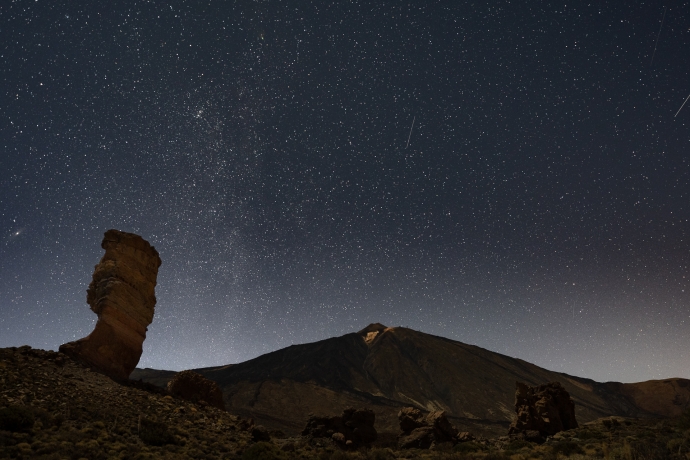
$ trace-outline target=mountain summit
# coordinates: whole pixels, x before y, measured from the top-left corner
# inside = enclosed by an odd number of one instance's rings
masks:
[[[515,415],[514,406],[516,380],[532,386],[554,381],[559,381],[575,400],[577,420],[584,422],[611,415],[632,416],[675,416],[690,405],[690,380],[672,379],[634,384],[604,383],[547,370],[522,360],[495,353],[479,347],[401,327],[388,327],[376,322],[357,332],[312,343],[291,346],[239,364],[195,370],[221,386],[227,407],[231,413],[252,417],[264,425],[291,433],[301,431],[309,414],[336,414],[348,407],[368,407],[376,412],[376,428],[379,432],[398,433],[397,413],[402,407],[411,406],[427,411],[444,410],[457,428],[481,434],[504,434]],[[131,377],[161,384],[171,375],[167,371],[136,370]]]

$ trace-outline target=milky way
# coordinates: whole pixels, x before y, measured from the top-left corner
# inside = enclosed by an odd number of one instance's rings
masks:
[[[110,227],[140,234],[157,248],[163,261],[158,279],[156,312],[139,366],[174,370],[239,362],[279,348],[359,330],[372,322],[399,325],[477,345],[555,370],[600,380],[636,381],[677,376],[690,378],[690,316],[688,272],[689,110],[676,113],[690,91],[689,33],[684,13],[689,5],[529,2],[403,4],[378,2],[148,1],[83,2],[18,0],[0,5],[0,346],[30,345],[50,349],[89,333],[96,318],[85,303],[85,290],[102,252],[99,241]]]

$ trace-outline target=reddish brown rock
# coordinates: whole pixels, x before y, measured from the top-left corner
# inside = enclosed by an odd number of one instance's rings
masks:
[[[468,432],[458,432],[457,437],[457,439],[459,443],[468,442],[474,441],[476,438],[472,433]]]
[[[516,382],[515,406],[516,418],[509,428],[509,434],[516,434],[521,433],[533,438],[536,431],[543,437],[553,435],[561,431],[578,428],[578,424],[575,417],[575,408],[574,403],[569,394],[558,381],[534,387],[530,387],[520,382]]]
[[[197,373],[188,370],[177,373],[168,383],[167,388],[170,393],[183,399],[197,403],[204,402],[214,407],[225,410],[222,392],[217,383],[210,380]]]
[[[454,443],[458,442],[457,431],[450,423],[447,418],[444,411],[433,411],[425,415],[418,409],[411,407],[404,407],[398,414],[401,432],[398,438],[399,447],[403,449],[412,448],[426,449],[438,444],[447,442]]]
[[[398,416],[400,427],[402,433],[409,433],[415,429],[422,427],[426,425],[425,421],[425,417],[423,413],[418,409],[411,407],[404,407],[399,411]]]
[[[61,345],[59,350],[64,353],[95,367],[115,379],[127,379],[138,363],[142,352],[142,344],[146,337],[147,326],[152,322],[156,302],[155,291],[157,274],[161,261],[156,249],[138,235],[114,230],[107,230],[101,245],[106,252],[96,267],[87,292],[87,302],[98,317],[95,329],[87,337]]]
[[[375,413],[371,410],[366,409],[358,410],[351,408],[344,410],[341,416],[322,417],[311,415],[308,420],[305,428],[302,433],[303,436],[320,437],[330,438],[342,447],[349,447],[356,448],[373,443],[377,437],[377,433],[374,427],[375,419]]]
[[[270,442],[271,439],[270,434],[264,426],[260,425],[255,425],[257,426],[252,427],[251,432],[253,442]]]

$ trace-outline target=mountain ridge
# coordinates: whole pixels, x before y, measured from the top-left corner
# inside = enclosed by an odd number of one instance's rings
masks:
[[[487,435],[503,433],[514,416],[515,381],[536,385],[556,380],[561,382],[575,400],[577,420],[585,422],[605,416],[652,417],[676,416],[690,405],[690,381],[676,378],[630,384],[598,381],[547,370],[526,361],[453,340],[401,327],[387,327],[379,323],[374,323],[359,331],[306,344],[292,345],[241,363],[193,370],[220,384],[228,410],[243,416],[252,417],[269,427],[295,433],[302,429],[309,413],[330,414],[338,413],[348,406],[369,407],[377,413],[377,429],[382,432],[397,433],[397,411],[406,405],[425,410],[444,410],[458,427]],[[169,371],[135,370],[131,377],[162,385]]]

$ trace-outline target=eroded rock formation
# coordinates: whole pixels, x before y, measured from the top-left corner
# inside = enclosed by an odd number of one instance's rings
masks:
[[[96,265],[92,280],[87,291],[87,302],[98,317],[95,329],[86,337],[60,346],[60,351],[97,368],[106,374],[116,379],[127,379],[138,363],[142,352],[142,344],[146,337],[147,326],[152,322],[156,302],[155,293],[156,279],[161,260],[155,248],[138,235],[109,229],[105,234],[101,246],[106,251],[100,262]]]
[[[197,403],[204,403],[225,410],[222,392],[217,383],[212,381],[193,371],[186,370],[176,374],[167,385],[167,389],[173,395]]]
[[[445,415],[445,411],[433,411],[425,415],[418,409],[411,407],[404,407],[398,414],[401,432],[398,438],[399,447],[403,449],[412,448],[426,449],[438,444],[447,442],[454,443],[458,442],[458,432],[451,424]]]
[[[302,433],[303,436],[322,437],[331,438],[342,447],[355,448],[373,443],[377,437],[377,433],[374,427],[375,417],[375,413],[371,410],[366,409],[358,410],[350,408],[343,411],[341,416],[324,417],[310,416],[306,426]]]
[[[578,428],[578,424],[575,417],[575,405],[569,394],[559,382],[552,382],[534,387],[530,387],[523,383],[516,382],[515,404],[516,418],[509,428],[509,434],[521,434],[531,440],[536,438],[536,431],[542,437],[553,435],[561,431]]]

